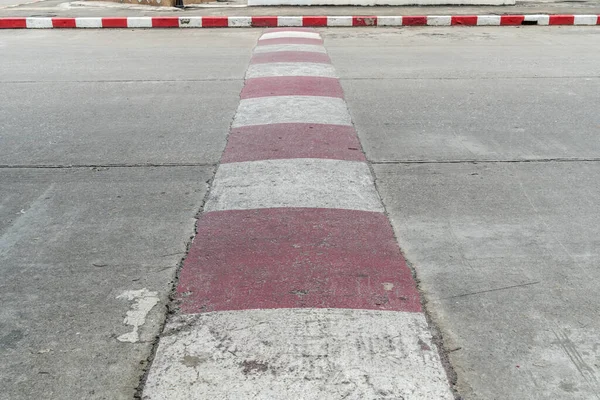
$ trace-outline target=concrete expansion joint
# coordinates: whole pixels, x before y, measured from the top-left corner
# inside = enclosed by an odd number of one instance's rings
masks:
[[[537,163],[560,163],[583,162],[599,162],[600,158],[598,157],[584,158],[575,157],[571,158],[544,158],[522,159],[475,159],[453,160],[398,160],[368,161],[374,165],[388,165],[411,164],[480,164],[491,163],[502,164]]]
[[[96,169],[121,168],[160,168],[164,167],[168,168],[175,167],[211,167],[217,165],[213,163],[110,163],[106,164],[0,164],[0,169],[81,169],[85,168]]]

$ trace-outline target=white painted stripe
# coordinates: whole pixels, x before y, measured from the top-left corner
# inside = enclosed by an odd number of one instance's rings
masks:
[[[303,24],[303,18],[299,16],[279,16],[278,19],[278,26],[281,27],[301,27]]]
[[[380,399],[449,400],[453,399],[436,347],[432,340],[424,315],[420,313],[337,309],[274,309],[218,312],[183,316],[168,324],[162,337],[143,392],[143,398],[149,400],[216,399],[254,399],[258,400],[287,399],[318,400],[331,399]]]
[[[596,15],[575,15],[574,18],[574,25],[596,25],[598,20],[598,16]]]
[[[501,22],[501,16],[495,15],[481,15],[477,17],[477,25],[480,26],[499,26]]]
[[[269,97],[260,97],[241,100],[232,125],[234,127],[283,123],[312,123],[346,125],[351,125],[351,119],[345,102],[342,98],[319,96],[271,96]]]
[[[93,17],[77,17],[79,18],[75,18],[76,26],[78,28],[102,28],[102,20],[101,18]]]
[[[532,21],[537,22],[538,25],[549,25],[549,15],[525,15],[524,17],[524,21]]]
[[[254,51],[256,53],[279,52],[280,51],[296,51],[311,52],[326,53],[325,47],[321,45],[295,44],[279,44],[277,45],[269,45],[257,46]]]
[[[319,63],[261,63],[249,65],[246,75],[246,79],[261,77],[286,76],[304,76],[327,77],[337,78],[335,69],[331,64]]]
[[[128,28],[151,28],[152,26],[152,21],[151,17],[128,17],[127,20],[127,24]]]
[[[317,39],[321,39],[320,35],[315,32],[281,31],[279,32],[269,32],[262,35],[259,40],[271,39],[280,38],[304,38]]]
[[[379,16],[381,17],[377,17],[377,25],[380,26],[402,26],[402,17],[400,16]]]
[[[229,17],[228,20],[228,26],[231,27],[251,27],[252,23],[252,18],[250,17]]]
[[[202,26],[202,17],[179,17],[179,27],[182,28],[201,28]]]
[[[384,212],[375,188],[370,171],[366,163],[362,162],[326,159],[282,159],[280,160],[267,160],[220,164],[215,176],[208,200],[204,208],[204,212],[224,210],[241,210],[288,207],[344,209],[377,212]]]
[[[53,28],[52,19],[50,18],[38,18],[32,17],[34,18],[26,18],[26,24],[27,28],[34,29],[42,29]]]
[[[428,16],[427,19],[427,25],[432,26],[450,26],[451,24],[451,16]]]
[[[333,27],[334,26],[352,26],[353,21],[351,16],[328,16],[327,19],[327,26]]]

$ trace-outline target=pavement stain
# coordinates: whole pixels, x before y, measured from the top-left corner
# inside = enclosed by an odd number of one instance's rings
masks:
[[[261,361],[251,360],[246,360],[239,364],[243,368],[242,371],[244,375],[248,375],[252,373],[266,372],[267,371],[269,367],[267,363],[259,362]]]

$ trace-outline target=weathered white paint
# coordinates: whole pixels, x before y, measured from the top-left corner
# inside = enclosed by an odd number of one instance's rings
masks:
[[[328,16],[327,19],[328,23],[326,24],[331,27],[346,26],[352,26],[352,17],[350,16]]]
[[[449,400],[453,399],[436,347],[432,341],[424,315],[419,313],[338,309],[277,309],[232,311],[182,316],[167,325],[143,391],[143,400],[212,399],[293,399],[312,400],[335,399],[380,399]]]
[[[278,26],[283,27],[301,27],[303,24],[303,18],[300,16],[278,16]]]
[[[79,28],[102,28],[102,19],[97,17],[77,17],[79,18],[75,18],[76,27]]]
[[[133,327],[132,331],[117,337],[117,341],[135,343],[139,341],[139,328],[145,323],[147,315],[154,306],[159,302],[158,293],[145,288],[138,290],[127,290],[115,298],[120,299],[124,299],[130,301],[134,301],[124,320],[124,323]]]
[[[254,51],[256,53],[279,52],[282,51],[294,51],[311,52],[326,53],[325,47],[321,45],[293,44],[279,44],[277,45],[269,45],[257,46]]]
[[[384,212],[374,185],[370,171],[366,163],[362,162],[322,159],[282,159],[220,164],[204,211],[237,210],[288,207],[348,209],[365,211]]]
[[[315,32],[291,31],[281,31],[277,32],[268,32],[262,35],[259,40],[271,39],[280,38],[302,38],[319,39],[321,38],[319,34]]]
[[[228,26],[231,27],[250,27],[252,22],[251,17],[229,17],[228,20]]]
[[[274,63],[251,64],[248,69],[246,75],[246,79],[261,77],[286,76],[305,76],[328,77],[336,78],[337,77],[335,69],[331,64],[319,63],[291,62],[293,63],[281,62]]]
[[[233,127],[274,124],[279,123],[313,123],[343,125],[351,125],[351,119],[345,101],[339,98],[320,96],[271,96],[246,99],[241,101],[232,124]]]
[[[182,28],[198,28],[202,27],[202,17],[179,17],[179,27]]]
[[[575,15],[574,18],[574,25],[596,25],[598,21],[598,16],[596,15]]]
[[[379,16],[377,22],[378,26],[401,26],[402,24],[402,17],[400,16]]]
[[[151,28],[152,26],[152,18],[150,17],[128,17],[127,20],[127,24],[128,28]]]
[[[27,28],[40,29],[44,29],[53,28],[52,18],[37,18],[33,17],[31,18],[26,18],[26,24]]]
[[[479,15],[477,19],[477,25],[482,26],[499,26],[501,22],[501,16],[497,15]]]
[[[427,19],[427,25],[432,26],[450,26],[451,24],[451,16],[428,16]]]

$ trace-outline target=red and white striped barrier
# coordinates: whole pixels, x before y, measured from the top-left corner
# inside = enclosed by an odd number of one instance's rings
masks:
[[[197,223],[197,232],[181,271],[176,291],[180,313],[168,321],[144,387],[142,399],[301,399],[305,400],[397,398],[449,400],[454,399],[424,314],[417,287],[401,253],[379,197],[344,99],[343,91],[319,34],[308,28],[268,29],[261,37],[253,55],[225,149],[202,214]]]
[[[348,27],[371,26],[504,26],[527,25],[576,25],[581,26],[600,25],[600,15],[457,15],[453,16],[251,16],[236,16],[232,17],[222,16],[162,17],[89,17],[63,18],[56,17],[6,18],[0,18],[0,29],[30,29],[95,28],[213,28],[236,27]]]

